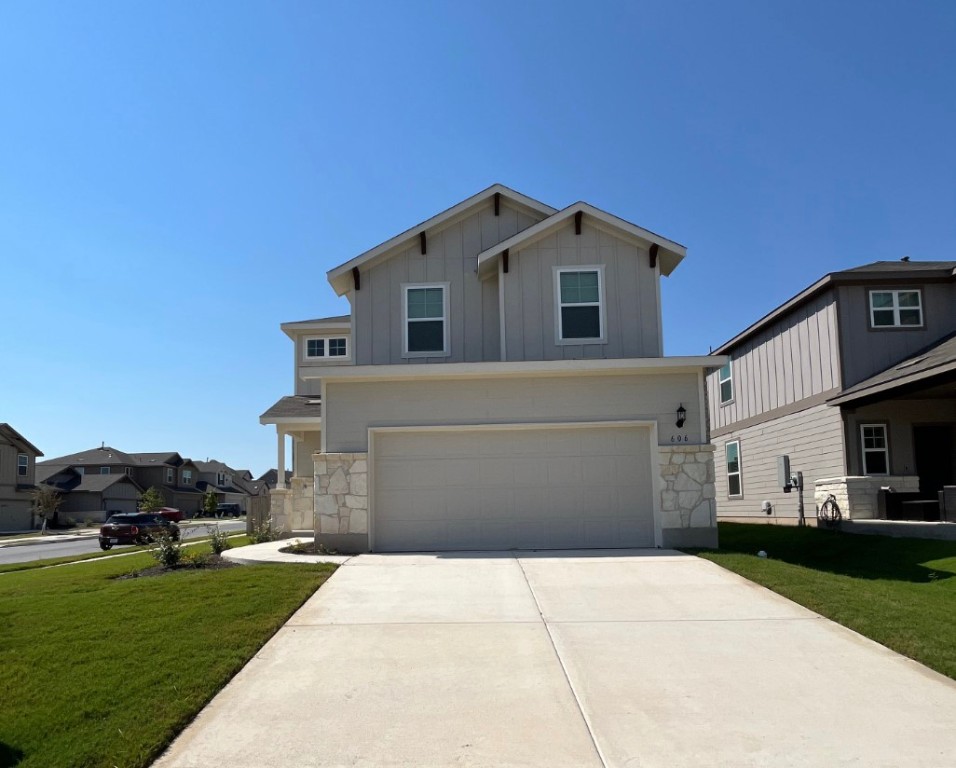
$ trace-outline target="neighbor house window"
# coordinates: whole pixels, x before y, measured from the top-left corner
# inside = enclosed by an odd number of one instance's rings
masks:
[[[861,434],[863,469],[864,475],[884,475],[889,473],[887,427],[883,424],[864,424],[860,426]]]
[[[108,467],[100,467],[99,470],[99,474],[102,475],[109,475],[110,473],[110,468]]]
[[[166,478],[165,482],[169,484],[174,483],[174,470],[171,468],[166,468]]]
[[[192,472],[189,470],[183,470],[182,475],[182,481],[184,485],[191,485],[192,481]]]
[[[733,383],[731,363],[729,360],[728,363],[719,369],[718,377],[720,392],[720,403],[723,404],[733,401]]]
[[[309,339],[307,342],[307,357],[313,358],[314,357],[325,357],[325,339]]]
[[[125,469],[125,473],[127,476],[131,476],[132,474],[132,469],[128,467],[126,468]]]
[[[27,477],[29,464],[29,459],[27,454],[18,454],[17,461],[17,473],[18,477]]]
[[[556,269],[556,285],[558,313],[557,321],[558,329],[557,342],[604,341],[603,270],[598,267],[584,269]]]
[[[410,357],[445,356],[450,354],[448,342],[449,338],[448,317],[448,283],[443,284],[413,285],[403,285],[404,297],[403,308],[405,333],[403,354]]]
[[[728,496],[733,497],[738,497],[742,495],[740,448],[739,440],[726,443],[726,465],[728,485]]]
[[[871,327],[875,328],[896,327],[921,327],[923,322],[920,290],[871,290],[869,294]]]
[[[80,466],[78,467],[74,467],[75,472],[80,476],[84,476],[85,474],[85,467]]]
[[[347,355],[346,339],[343,337],[338,338],[330,338],[328,341],[328,354],[330,357],[345,356]]]

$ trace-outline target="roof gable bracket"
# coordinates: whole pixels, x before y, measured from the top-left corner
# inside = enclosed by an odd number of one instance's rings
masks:
[[[422,255],[426,255],[426,235],[423,230],[420,234],[420,250]]]
[[[657,243],[652,243],[649,248],[649,263],[651,269],[655,269],[657,265],[657,261],[658,251],[659,247]]]
[[[509,249],[505,249],[502,253],[502,264],[503,272],[508,274],[509,268]]]
[[[494,214],[496,217],[499,216],[500,210],[500,193],[496,192],[494,195]]]
[[[354,285],[354,290],[358,291],[361,287],[360,271],[359,271],[358,267],[353,267],[351,271],[352,276]]]
[[[574,216],[575,232],[576,236],[581,234],[582,227],[583,211],[577,211]]]

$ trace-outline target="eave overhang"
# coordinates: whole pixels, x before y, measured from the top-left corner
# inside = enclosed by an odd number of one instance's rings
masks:
[[[657,256],[661,274],[665,276],[669,275],[686,255],[686,248],[682,245],[583,202],[577,202],[509,238],[477,254],[477,268],[479,277],[486,277],[497,272],[498,258],[506,251],[513,252],[529,246],[569,222],[585,221],[616,236],[634,241],[642,247],[657,246]]]

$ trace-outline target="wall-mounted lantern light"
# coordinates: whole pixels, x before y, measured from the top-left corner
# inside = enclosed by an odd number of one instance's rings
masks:
[[[677,410],[677,417],[676,426],[681,429],[684,425],[686,417],[686,410],[682,404],[681,404]]]

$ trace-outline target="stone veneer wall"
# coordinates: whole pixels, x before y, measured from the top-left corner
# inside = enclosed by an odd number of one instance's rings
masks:
[[[272,489],[270,497],[270,514],[273,530],[279,533],[288,534],[298,531],[306,531],[314,528],[314,515],[313,508],[314,498],[312,478],[292,477],[290,483],[290,487]]]
[[[667,445],[659,447],[660,460],[662,529],[692,528],[716,528],[716,500],[714,460],[714,445]]]
[[[844,519],[875,519],[879,517],[878,504],[879,490],[884,487],[890,487],[899,492],[919,492],[919,476],[847,476],[820,479],[815,482],[814,493],[814,501],[817,510],[831,492],[835,497]],[[809,520],[816,510],[807,510],[807,517]]]
[[[315,470],[314,503],[314,529],[317,537],[323,534],[368,534],[368,453],[317,453],[313,455]]]

